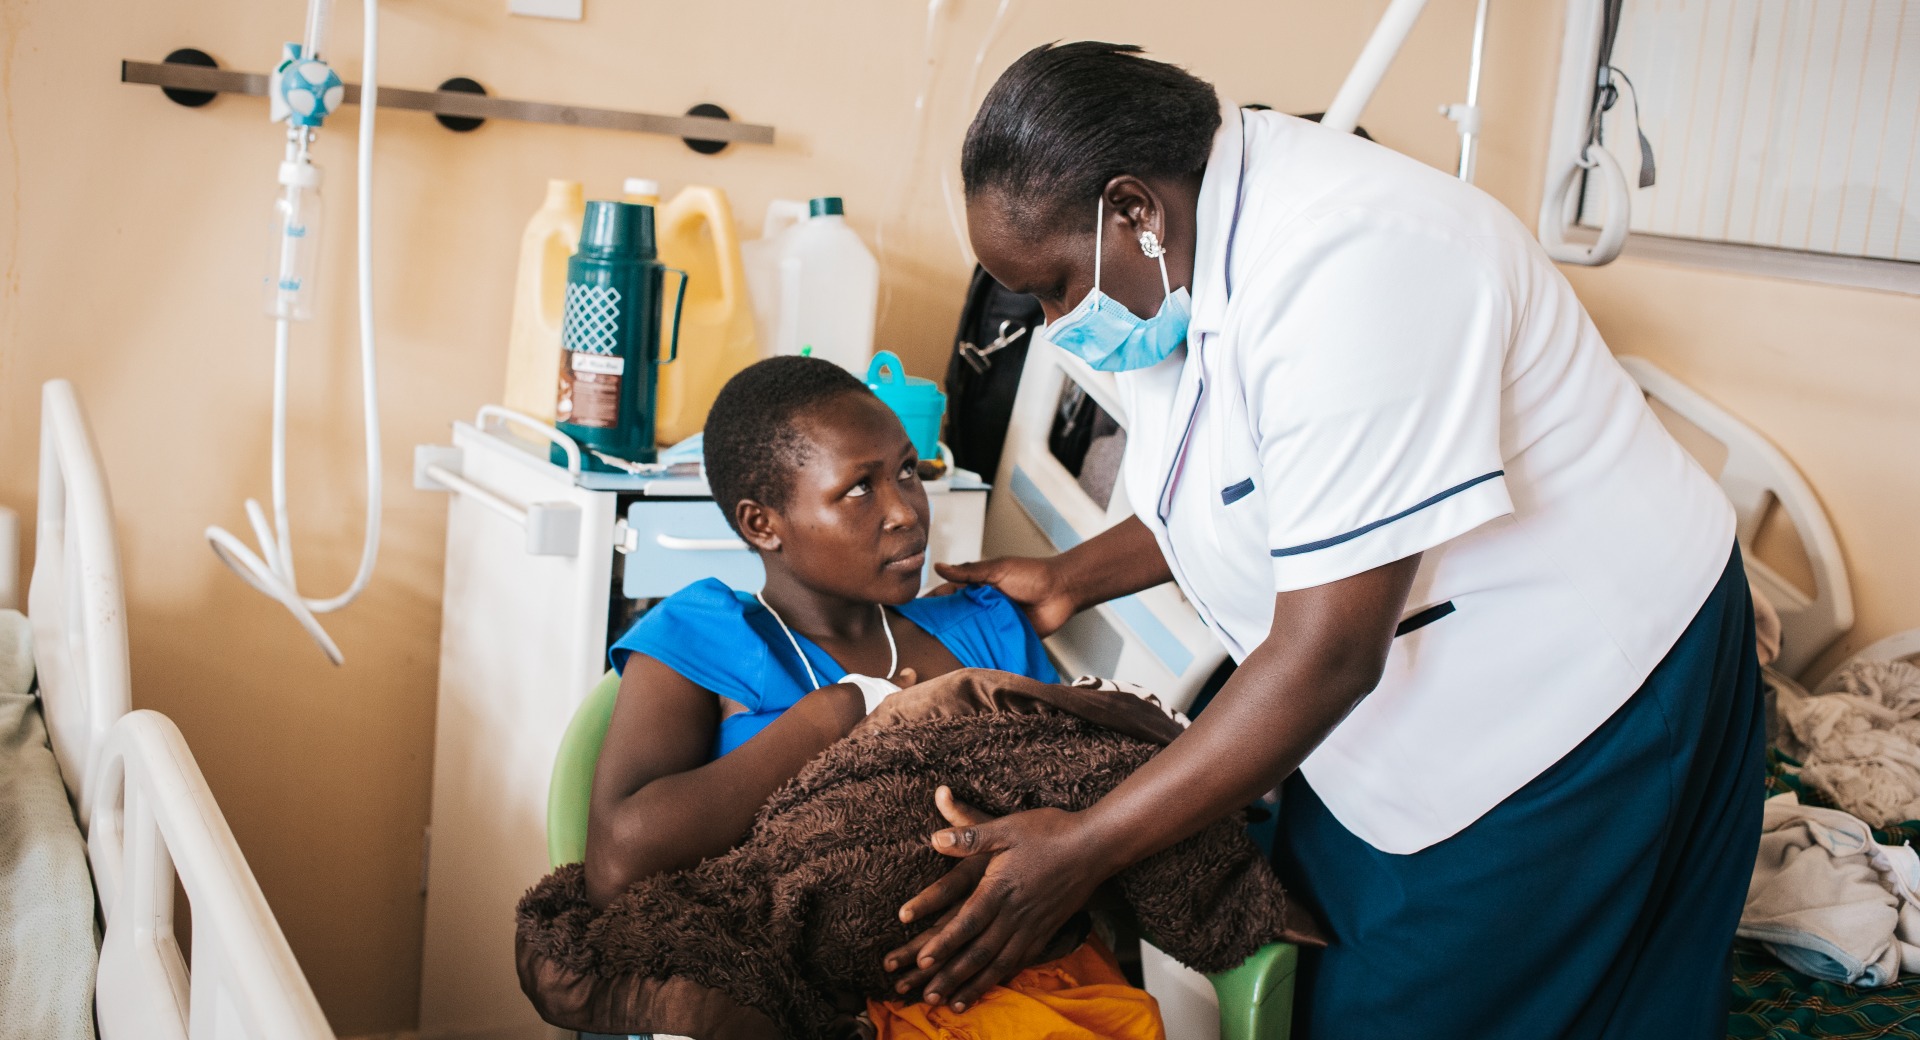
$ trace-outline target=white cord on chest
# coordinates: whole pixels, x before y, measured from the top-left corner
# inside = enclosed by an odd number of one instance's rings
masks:
[[[819,689],[823,685],[809,660],[801,649],[793,632],[778,612],[768,602],[760,592],[756,592],[755,597],[766,610],[775,618],[806,670],[814,689]],[[884,606],[877,604],[885,637],[889,648],[890,656],[889,668],[884,678],[891,680],[898,671],[898,650]]]

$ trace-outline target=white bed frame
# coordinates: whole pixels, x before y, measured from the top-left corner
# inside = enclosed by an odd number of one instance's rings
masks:
[[[1750,583],[1770,600],[1782,619],[1782,647],[1773,667],[1790,676],[1798,676],[1854,624],[1853,604],[1844,559],[1830,523],[1813,490],[1789,460],[1762,435],[1645,358],[1624,355],[1618,359],[1646,395],[1721,444],[1726,449],[1726,460],[1715,477],[1735,508],[1737,534]],[[1783,577],[1754,553],[1753,544],[1772,504],[1777,503],[1791,522],[1810,564],[1815,587],[1811,595]]]
[[[89,429],[70,383],[57,379],[43,387],[38,518],[35,559],[28,600],[40,694],[54,752],[87,840],[104,934],[96,984],[95,1011],[103,1040],[334,1040],[328,1025],[184,740],[171,721],[154,711],[131,711],[125,609],[110,499]],[[193,924],[190,965],[173,933],[175,881],[186,893]]]
[[[1857,662],[1874,662],[1913,661],[1920,658],[1920,627],[1892,634],[1851,655],[1835,672]]]
[[[89,854],[106,929],[98,969],[96,1011],[103,1040],[138,1037],[158,1040],[332,1040],[334,1036],[179,730],[165,715],[145,710],[128,713],[111,728],[90,783],[99,795],[88,836]],[[173,932],[175,879],[188,897],[192,922],[191,966],[183,956]]]
[[[38,681],[51,743],[83,829],[91,816],[88,779],[98,749],[104,745],[110,727],[131,709],[124,599],[111,504],[98,454],[71,384],[59,379],[43,386],[38,507],[35,560],[28,599]]]

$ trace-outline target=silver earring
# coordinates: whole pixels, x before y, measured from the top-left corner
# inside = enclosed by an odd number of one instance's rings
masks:
[[[1153,232],[1149,230],[1140,232],[1139,243],[1144,254],[1149,258],[1158,258],[1164,255],[1165,250]]]

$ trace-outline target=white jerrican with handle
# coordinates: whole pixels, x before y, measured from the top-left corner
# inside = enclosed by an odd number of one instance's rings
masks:
[[[776,199],[768,208],[760,239],[741,243],[741,251],[763,355],[797,354],[810,346],[812,356],[828,359],[862,377],[874,352],[874,329],[878,298],[878,265],[872,253],[845,220],[838,197],[820,197],[808,203]]]
[[[785,241],[782,234],[807,219],[807,204],[796,200],[776,199],[768,204],[759,239],[741,241],[742,266],[748,281],[749,301],[754,313],[756,340],[762,356],[774,356],[780,353],[781,314],[793,314],[795,307],[786,300],[781,260]],[[795,303],[798,297],[798,282],[792,285]]]

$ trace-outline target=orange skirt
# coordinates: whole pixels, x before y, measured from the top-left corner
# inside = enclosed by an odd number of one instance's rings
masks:
[[[869,1015],[881,1040],[1162,1040],[1166,1037],[1155,998],[1127,982],[1112,955],[1097,938],[1091,938],[1066,957],[1024,969],[1006,983],[989,990],[962,1014],[949,1007],[891,1001],[868,1001]]]

